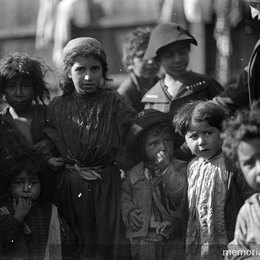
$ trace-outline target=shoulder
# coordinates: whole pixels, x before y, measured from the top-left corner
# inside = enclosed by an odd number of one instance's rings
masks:
[[[198,73],[191,71],[189,71],[187,77],[187,85],[190,85],[191,89],[193,87],[213,87],[223,89],[221,85],[216,80],[211,77],[208,76],[204,74]]]
[[[65,95],[67,96],[60,95],[62,96],[56,96],[50,101],[49,106],[51,106],[55,104],[61,103],[62,102],[66,99],[69,98],[67,97],[71,95]]]
[[[150,103],[165,102],[169,102],[169,99],[165,93],[165,90],[164,92],[163,87],[164,85],[163,80],[160,80],[146,93],[142,99],[142,103]]]
[[[258,193],[253,195],[246,200],[244,204],[240,209],[238,217],[238,219],[241,223],[241,220],[249,220],[247,219],[253,216],[251,215],[256,213],[254,212],[257,212],[260,218],[260,194]]]
[[[144,178],[144,164],[145,163],[141,162],[137,164],[130,169],[127,173],[127,174],[129,178],[131,183],[133,184],[140,180]]]
[[[183,168],[187,168],[187,162],[177,159],[174,157],[172,161],[172,164],[174,164],[177,171],[178,170],[179,170]]]
[[[136,86],[134,82],[130,76],[126,78],[120,85],[117,90],[118,93],[122,95],[127,94],[136,90]]]
[[[245,201],[245,203],[247,203],[249,205],[259,205],[260,203],[260,193],[256,193],[254,194]]]

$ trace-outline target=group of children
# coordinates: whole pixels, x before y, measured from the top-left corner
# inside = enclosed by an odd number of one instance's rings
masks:
[[[0,207],[0,254],[3,259],[197,259],[223,259],[228,246],[233,250],[255,250],[259,244],[260,222],[259,200],[260,166],[260,109],[257,105],[249,110],[241,110],[231,117],[228,110],[211,99],[222,91],[222,87],[212,78],[188,70],[190,44],[197,44],[195,38],[179,25],[174,23],[167,23],[156,26],[152,31],[146,29],[138,29],[129,36],[124,47],[124,62],[130,73],[129,79],[120,86],[117,93],[109,88],[108,67],[105,52],[100,42],[91,37],[81,37],[69,41],[64,49],[64,77],[60,84],[63,94],[45,105],[49,98],[48,85],[44,82],[45,68],[41,62],[23,53],[15,53],[0,61],[0,88],[1,98],[8,105],[0,116],[1,203]],[[135,164],[123,174],[116,157],[123,147],[135,157]],[[184,147],[181,160],[176,151],[184,141]],[[159,80],[158,75],[160,65],[164,72],[164,77]]]

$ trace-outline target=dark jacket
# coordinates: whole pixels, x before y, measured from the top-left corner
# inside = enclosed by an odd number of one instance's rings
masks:
[[[260,44],[260,40],[258,40],[251,55],[251,57],[248,66],[242,71],[240,75],[237,83],[227,86],[223,92],[218,96],[214,98],[214,101],[222,105],[226,105],[231,111],[235,111],[235,110],[240,108],[249,107],[252,102],[260,99]]]
[[[229,159],[225,157],[225,163],[227,171],[230,172],[228,183],[228,190],[226,200],[224,213],[225,219],[225,223],[228,242],[232,241],[234,238],[234,234],[237,216],[240,209],[244,203],[246,199],[248,199],[253,193],[254,195],[254,190],[248,185],[241,171],[235,167],[234,163]]]
[[[211,78],[202,74],[197,73],[190,71],[185,75],[185,78],[181,81],[182,85],[177,94],[175,98],[171,97],[167,90],[167,86],[164,84],[164,80],[158,81],[155,86],[144,95],[144,96],[141,102],[145,104],[145,108],[153,108],[159,110],[163,112],[170,112],[174,114],[181,106],[189,101],[196,100],[200,100],[211,99],[218,94],[223,91],[222,87],[218,82]]]
[[[151,85],[147,84],[148,83],[145,84],[139,80],[137,76],[132,72],[131,72],[128,78],[124,81],[121,84],[117,90],[119,94],[123,96],[127,104],[133,107],[137,112],[141,112],[144,108],[144,104],[141,103],[142,98],[144,95],[159,79],[158,77],[155,77],[154,80]]]

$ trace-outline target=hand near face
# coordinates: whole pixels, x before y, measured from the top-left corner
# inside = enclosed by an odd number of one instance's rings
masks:
[[[20,221],[23,221],[27,214],[30,212],[32,204],[32,200],[30,198],[26,198],[20,197],[16,200],[17,199],[13,199],[14,218],[15,218]]]
[[[167,152],[166,154],[164,151],[161,151],[157,153],[156,160],[155,162],[158,167],[162,170],[165,170],[170,163],[170,158]]]
[[[143,224],[142,210],[138,209],[134,209],[136,210],[131,211],[128,217],[129,224],[130,226],[133,231],[137,231],[142,228]]]

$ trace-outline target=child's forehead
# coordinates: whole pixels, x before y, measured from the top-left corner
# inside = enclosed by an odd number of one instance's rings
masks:
[[[150,136],[155,136],[166,135],[170,135],[171,131],[171,130],[169,125],[157,125],[150,127],[145,133],[144,135],[147,137]]]
[[[192,119],[188,126],[187,131],[187,132],[198,131],[205,130],[211,128],[212,128],[214,127],[210,125],[207,120],[199,121]]]
[[[33,178],[36,179],[34,178],[38,179],[38,176],[36,174],[30,173],[27,171],[24,170],[22,171],[14,177],[14,179],[21,178],[29,178],[29,179]]]

